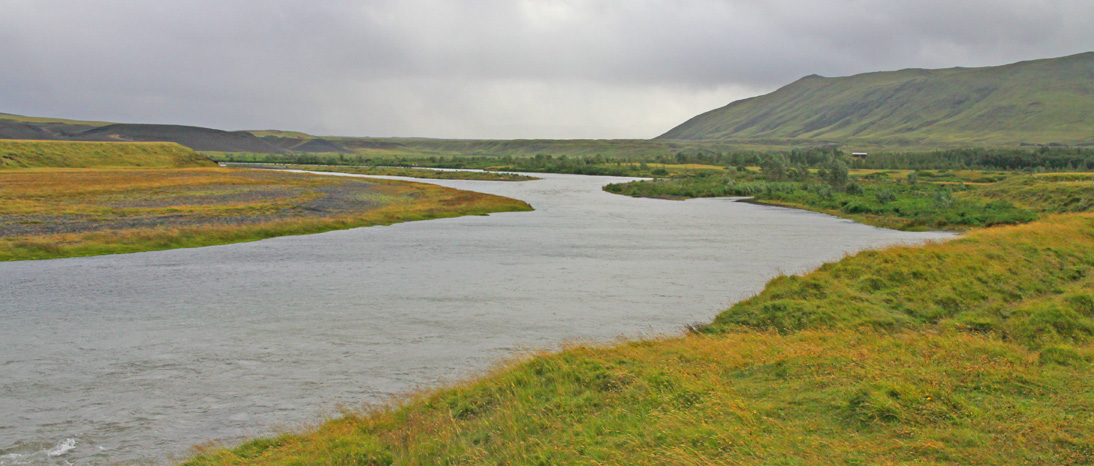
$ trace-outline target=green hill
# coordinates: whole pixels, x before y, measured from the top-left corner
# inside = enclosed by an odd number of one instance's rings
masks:
[[[1093,145],[1094,139],[1094,51],[1066,57],[1028,61],[995,67],[928,70],[920,69],[870,73],[838,78],[808,76],[766,95],[741,100],[694,117],[657,138],[683,140],[706,139],[792,139],[807,143],[847,143],[860,142],[899,145],[939,144],[986,145],[1046,144]]]
[[[7,169],[61,167],[67,168],[116,167],[172,168],[215,166],[209,159],[187,148],[175,143],[91,142],[2,140],[0,140],[0,170]]]

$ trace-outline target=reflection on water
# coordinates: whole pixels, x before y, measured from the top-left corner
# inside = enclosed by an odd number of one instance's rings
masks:
[[[759,291],[766,280],[779,273],[798,273],[862,248],[949,236],[941,233],[897,233],[814,213],[714,199],[674,201],[629,198],[601,192],[599,186],[619,179],[543,174],[544,180],[518,183],[430,180],[438,184],[504,195],[528,201],[537,211],[408,223],[213,247],[110,256],[0,264],[0,464],[100,464],[132,460],[161,461],[186,455],[190,445],[216,440],[230,442],[317,420],[343,405],[382,401],[386,396],[467,376],[523,348],[551,348],[566,340],[600,340],[678,332],[685,323],[708,320],[731,303]]]

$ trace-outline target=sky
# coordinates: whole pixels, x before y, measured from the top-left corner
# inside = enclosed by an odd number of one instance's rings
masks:
[[[497,139],[642,139],[655,137],[693,116],[743,98],[767,93],[806,75],[840,76],[895,69],[987,66],[1094,51],[1094,3],[1089,0],[411,0],[0,0],[0,112],[87,120],[194,125],[230,130],[283,129],[320,135]]]

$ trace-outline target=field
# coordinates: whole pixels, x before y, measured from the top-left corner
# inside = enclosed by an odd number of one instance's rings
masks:
[[[860,222],[888,228],[908,230],[940,229],[961,230],[998,225],[1025,223],[1047,214],[1094,211],[1094,173],[1025,174],[1012,172],[968,170],[845,170],[841,174],[823,166],[819,169],[790,168],[765,170],[745,169],[736,171],[689,173],[657,180],[612,184],[604,188],[610,192],[634,196],[682,199],[698,197],[747,196],[758,202],[812,210],[853,219]]]
[[[978,230],[958,240],[916,248],[903,247],[864,252],[801,277],[777,277],[760,295],[731,307],[709,325],[693,326],[685,336],[607,345],[577,345],[559,353],[529,355],[467,382],[443,389],[410,395],[386,405],[352,410],[313,429],[252,441],[235,448],[205,450],[186,465],[475,464],[1090,464],[1094,459],[1094,281],[1094,214],[1072,214],[1025,225]]]
[[[183,168],[188,167],[208,167],[215,166],[214,162],[192,150],[178,144],[153,142],[141,143],[85,142],[36,141],[14,140],[0,140],[0,171],[14,169],[54,167],[82,168],[101,167]]]
[[[410,177],[426,179],[448,179],[498,181],[528,181],[538,179],[530,176],[511,173],[475,171],[446,171],[430,169],[395,167],[355,166],[307,165],[236,164],[243,167],[260,168],[286,169],[357,174],[380,176],[393,176]]]
[[[119,253],[212,245],[397,222],[503,211],[531,210],[522,201],[422,184],[211,167],[174,169],[108,168],[94,169],[38,168],[0,171],[0,260],[39,259]]]

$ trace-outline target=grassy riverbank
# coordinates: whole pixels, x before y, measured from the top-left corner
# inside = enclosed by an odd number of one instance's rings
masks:
[[[654,180],[612,184],[605,187],[607,191],[631,196],[685,199],[697,197],[747,196],[758,202],[812,210],[849,218],[872,225],[905,230],[948,229],[952,230],[1025,223],[1047,214],[1090,211],[1094,205],[1094,173],[1023,174],[1015,172],[896,170],[852,170],[823,167],[819,170],[791,169],[784,173],[754,170],[710,171]]]
[[[531,210],[523,201],[424,184],[212,167],[174,169],[99,168],[95,169],[43,168],[0,170],[0,260],[46,259],[204,246],[407,221],[497,212]]]
[[[760,295],[726,310],[713,323],[681,337],[606,345],[580,345],[555,354],[536,354],[454,387],[411,395],[393,404],[348,413],[313,430],[253,441],[233,449],[206,451],[187,465],[452,464],[1089,464],[1094,458],[1094,272],[1094,214],[1072,214],[1019,226],[984,229],[947,243],[864,252],[801,277],[783,277],[772,281]]]
[[[502,172],[441,170],[421,168],[393,167],[361,166],[264,164],[230,164],[251,168],[287,169],[382,176],[391,176],[410,177],[426,179],[501,181],[527,181],[539,179],[531,176]]]

